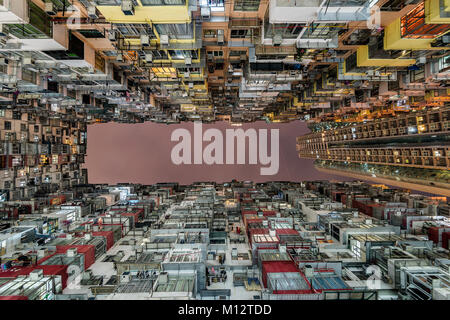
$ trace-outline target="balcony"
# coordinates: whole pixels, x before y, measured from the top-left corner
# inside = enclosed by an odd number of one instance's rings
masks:
[[[308,26],[300,37],[297,41],[297,48],[321,49],[322,48],[338,48],[338,40],[339,34],[345,31],[345,25],[340,24],[313,23]]]
[[[370,10],[369,3],[372,1],[362,0],[330,0],[327,6],[321,6],[318,11],[317,16],[317,20],[322,21],[366,21],[370,16]]]
[[[276,0],[270,2],[269,17],[270,23],[283,23],[306,22],[311,21],[312,18],[317,21],[364,21],[368,19],[370,15],[370,1],[360,0],[332,0],[328,1],[318,0]]]
[[[95,2],[97,3],[97,8],[107,21],[115,23],[176,23],[174,24],[190,22],[191,20],[189,13],[188,1],[184,0],[142,0],[140,6],[136,1],[135,10],[133,15],[125,15],[121,8],[122,0],[100,0]]]
[[[23,11],[28,13],[23,18],[29,22],[27,23],[18,23],[6,24],[9,33],[14,39],[12,41],[16,42],[14,49],[18,50],[27,51],[61,50],[65,50],[64,46],[63,46],[53,39],[53,24],[50,16],[44,11],[32,2],[30,1],[24,4],[25,6]]]
[[[27,8],[28,8],[27,4],[27,0],[0,0],[0,21],[5,24],[23,23],[27,20],[28,16]]]

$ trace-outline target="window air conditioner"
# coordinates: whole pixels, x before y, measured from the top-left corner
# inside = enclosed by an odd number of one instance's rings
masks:
[[[152,53],[146,53],[145,56],[145,61],[148,62],[152,62],[152,58],[153,59]]]
[[[419,57],[418,62],[421,64],[425,64],[427,60],[426,57]]]
[[[109,32],[109,36],[108,37],[110,41],[116,41],[116,32],[114,30],[110,30]]]
[[[122,12],[126,15],[134,15],[135,11],[134,4],[133,6],[132,0],[122,0],[122,4],[121,6]]]
[[[161,35],[160,37],[160,41],[161,45],[168,45],[169,43],[169,39],[168,35]]]
[[[192,58],[190,57],[186,57],[185,60],[185,64],[187,65],[191,65],[192,63]]]
[[[140,39],[141,43],[142,46],[145,47],[149,46],[150,44],[149,36],[147,35],[141,35]]]
[[[201,7],[201,15],[203,20],[207,20],[210,19],[211,11],[212,10],[208,7]]]
[[[223,45],[224,43],[224,31],[223,29],[219,29],[217,34],[218,34],[217,44],[219,45]]]
[[[7,30],[7,26],[4,24],[0,24],[0,36],[7,36],[8,34]]]
[[[96,13],[96,7],[92,5],[87,8],[89,18],[93,19],[97,19],[98,17]]]
[[[280,46],[282,43],[282,36],[278,34],[274,36],[273,39],[273,46]]]
[[[44,6],[44,10],[47,14],[52,16],[57,14],[56,9],[53,3],[51,2],[46,2]]]
[[[32,64],[32,60],[31,56],[24,56],[22,59],[22,65],[30,65]]]

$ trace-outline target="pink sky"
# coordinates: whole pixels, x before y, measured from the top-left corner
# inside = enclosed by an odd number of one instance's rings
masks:
[[[116,123],[96,124],[88,126],[87,154],[85,166],[88,170],[89,183],[106,183],[113,184],[123,182],[147,184],[153,184],[159,182],[178,182],[182,184],[190,184],[196,181],[206,181],[227,182],[233,179],[242,180],[251,180],[255,182],[278,181],[331,180],[341,180],[345,178],[325,174],[315,170],[312,160],[304,159],[299,159],[296,150],[296,137],[309,132],[306,123],[298,121],[287,123],[268,124],[261,121],[253,123],[245,124],[241,127],[234,127],[225,122],[217,122],[213,124],[203,124],[203,132],[209,128],[216,128],[222,131],[225,138],[225,129],[232,128],[279,129],[280,163],[278,174],[270,176],[260,176],[260,164],[254,165],[174,165],[171,160],[171,150],[178,142],[171,142],[171,132],[178,128],[185,128],[190,131],[193,139],[193,123],[185,123],[174,125],[159,124],[149,122],[138,124],[128,124]],[[204,142],[204,147],[210,142]]]

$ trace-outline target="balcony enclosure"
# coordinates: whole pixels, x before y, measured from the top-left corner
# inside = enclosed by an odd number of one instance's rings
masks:
[[[370,8],[373,4],[372,1],[360,0],[282,0],[276,0],[270,2],[270,20],[272,23],[285,22],[308,22],[312,17],[316,17],[316,20],[321,21],[364,21],[368,19],[370,15]]]
[[[45,13],[45,12],[32,2],[28,0],[28,8],[29,24],[9,24],[8,27],[9,32],[14,36],[20,39],[47,39],[52,37],[52,24],[51,17]]]
[[[186,0],[137,0],[133,0],[133,4],[138,7],[139,3],[139,1],[142,6],[158,6],[173,5],[177,5],[177,6],[186,4]],[[122,0],[97,0],[96,3],[99,6],[119,6],[122,4]]]

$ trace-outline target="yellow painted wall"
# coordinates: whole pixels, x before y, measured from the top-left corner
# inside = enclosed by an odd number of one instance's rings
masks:
[[[357,66],[362,67],[378,66],[381,67],[403,67],[412,65],[416,63],[416,59],[403,59],[399,58],[395,59],[369,59],[369,45],[363,45],[358,47],[357,52]]]
[[[400,18],[398,18],[388,26],[385,28],[384,43],[384,50],[445,50],[450,49],[450,47],[431,47],[431,43],[434,39],[413,39],[401,38],[401,27]]]
[[[185,23],[191,21],[187,5],[180,6],[139,6],[135,7],[135,15],[125,15],[122,11],[120,6],[97,6],[97,9],[100,11],[107,21],[117,23],[159,23],[163,24],[176,23]]]

